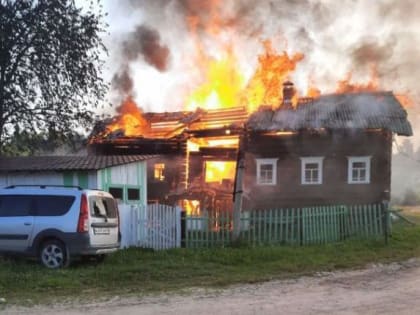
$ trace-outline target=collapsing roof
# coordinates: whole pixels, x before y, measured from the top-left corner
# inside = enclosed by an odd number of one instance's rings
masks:
[[[337,94],[323,95],[316,99],[299,104],[296,109],[284,109],[280,108],[276,110],[266,109],[261,109],[253,113],[250,117],[247,123],[247,127],[252,130],[259,131],[297,131],[303,129],[386,129],[399,135],[412,136],[412,130],[411,126],[407,119],[407,114],[392,92],[359,92],[357,93]]]
[[[109,133],[106,132],[108,125],[113,122],[113,119],[106,119],[102,121],[98,121],[93,130],[90,136],[90,142],[109,140],[112,141],[116,139],[127,138],[164,139],[174,138],[183,136],[185,132],[193,132],[209,130],[221,128],[242,128],[244,123],[248,119],[248,114],[245,107],[234,107],[232,108],[205,110],[199,108],[194,111],[173,112],[155,113],[151,112],[142,114],[148,125],[147,129],[143,130],[143,133],[136,136],[126,136],[124,130],[120,129]]]

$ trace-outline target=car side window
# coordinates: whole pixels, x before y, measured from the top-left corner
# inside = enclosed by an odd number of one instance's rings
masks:
[[[32,199],[31,196],[25,195],[0,195],[0,217],[30,216],[31,214]]]
[[[51,195],[34,195],[33,198],[34,198],[35,214],[38,216],[60,216],[66,214],[71,208],[75,200],[75,196]]]

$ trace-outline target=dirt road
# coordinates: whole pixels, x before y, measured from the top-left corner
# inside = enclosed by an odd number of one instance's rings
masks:
[[[194,289],[179,295],[166,295],[132,298],[125,298],[115,297],[109,301],[82,305],[73,302],[65,305],[39,306],[29,308],[14,307],[0,308],[0,314],[24,314],[41,315],[56,314],[65,315],[88,314],[122,314],[126,315],[143,314],[169,314],[174,315],[179,314],[186,315],[215,314],[219,315],[230,314],[250,315],[255,314],[306,314],[420,314],[420,261],[414,259],[403,263],[371,266],[362,270],[327,273],[292,280],[272,281],[260,284],[234,286],[230,288],[221,290],[212,290]]]

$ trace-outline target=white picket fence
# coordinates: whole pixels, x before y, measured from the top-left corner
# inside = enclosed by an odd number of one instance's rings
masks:
[[[152,204],[147,206],[139,205],[119,205],[121,225],[121,248],[133,247],[151,248],[158,250],[181,247],[181,209],[178,207],[174,207],[158,204]]]

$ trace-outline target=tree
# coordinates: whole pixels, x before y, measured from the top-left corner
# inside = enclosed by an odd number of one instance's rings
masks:
[[[50,133],[32,133],[25,130],[20,130],[18,126],[13,133],[2,146],[2,155],[7,156],[21,156],[55,154],[72,154],[79,153],[85,149],[87,140],[86,136],[77,133],[71,134],[67,134],[64,136],[60,134]]]
[[[93,119],[92,109],[97,107],[105,95],[107,86],[101,77],[101,70],[103,63],[101,57],[106,50],[100,36],[105,27],[102,13],[93,13],[93,4],[84,12],[81,8],[77,8],[73,0],[0,0],[0,153],[5,142],[18,130],[25,130],[26,132],[56,134],[70,137],[77,128],[89,126]]]

